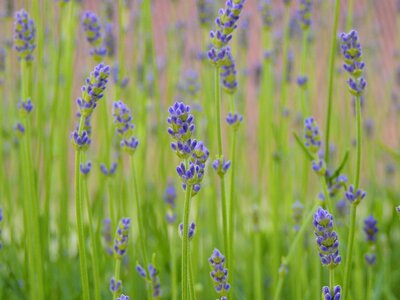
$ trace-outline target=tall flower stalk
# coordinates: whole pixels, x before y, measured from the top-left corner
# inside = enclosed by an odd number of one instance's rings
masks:
[[[115,260],[115,266],[114,277],[111,278],[110,283],[110,290],[113,295],[113,300],[116,300],[122,289],[122,282],[120,279],[120,272],[122,257],[126,254],[127,250],[128,242],[128,235],[130,224],[130,218],[122,218],[119,223],[118,227],[115,234],[113,251]]]
[[[333,89],[334,79],[334,74],[336,53],[337,37],[337,33],[338,25],[340,10],[340,0],[335,0],[335,9],[334,22],[332,30],[330,54],[329,63],[329,68],[328,91],[328,100],[326,118],[325,142],[325,150],[324,152],[326,156],[326,163],[329,164],[330,135],[330,130],[332,110]]]
[[[341,34],[341,50],[345,62],[343,67],[351,77],[347,80],[349,92],[355,97],[356,111],[356,148],[357,146],[354,185],[351,185],[346,193],[346,197],[351,205],[351,220],[348,238],[347,249],[347,257],[345,266],[344,283],[344,298],[347,298],[350,276],[350,271],[353,252],[354,237],[355,233],[357,207],[361,201],[365,197],[365,193],[359,187],[360,183],[361,161],[361,97],[366,86],[366,82],[363,75],[365,64],[362,60],[362,51],[360,43],[358,41],[358,35],[356,31],[352,30],[348,34],[344,33]]]
[[[189,293],[193,288],[190,273],[189,220],[192,197],[196,195],[201,190],[201,183],[203,179],[205,170],[205,164],[209,156],[209,152],[202,142],[191,138],[195,129],[194,120],[194,116],[190,113],[191,107],[181,102],[174,102],[176,103],[168,109],[170,116],[166,119],[169,125],[168,132],[174,141],[170,144],[172,149],[182,161],[177,167],[176,170],[182,181],[182,186],[185,191],[185,197],[183,217],[182,257],[182,299],[185,300],[189,299]]]
[[[215,83],[215,102],[217,125],[217,143],[218,147],[217,158],[222,163],[224,159],[223,154],[222,127],[221,126],[221,91],[220,82],[222,81],[225,87],[229,90],[235,90],[237,85],[235,78],[235,67],[232,55],[228,45],[232,37],[232,33],[237,27],[237,22],[244,5],[245,0],[228,0],[226,4],[225,8],[219,10],[218,15],[215,22],[217,27],[215,31],[210,32],[212,47],[208,52],[208,58],[215,67],[215,73],[214,77]],[[230,257],[228,208],[227,204],[224,177],[225,172],[219,172],[220,182],[220,187],[222,210],[222,216],[224,243],[225,252],[227,257],[227,265],[229,269]]]
[[[101,63],[97,66],[86,80],[86,84],[82,88],[82,96],[77,99],[79,122],[76,129],[71,134],[72,143],[75,149],[75,193],[76,219],[78,231],[78,241],[82,290],[82,299],[89,300],[90,296],[86,250],[84,223],[84,184],[83,177],[80,171],[80,166],[83,160],[84,153],[88,148],[91,143],[90,134],[91,133],[90,120],[93,112],[96,107],[98,102],[103,96],[110,73],[110,68]]]
[[[36,27],[34,22],[26,11],[23,9],[16,13],[14,27],[14,47],[17,52],[20,61],[21,73],[21,101],[19,105],[20,114],[22,118],[22,122],[21,126],[24,130],[23,139],[22,157],[24,165],[23,171],[24,183],[24,187],[27,193],[24,197],[27,220],[28,224],[24,225],[28,230],[27,234],[28,248],[28,261],[30,292],[31,298],[43,299],[45,295],[44,292],[43,269],[40,233],[39,216],[39,204],[37,192],[35,185],[35,175],[32,155],[31,132],[29,115],[33,109],[33,105],[30,98],[30,68],[33,57],[33,52],[36,47],[35,41],[36,35]]]
[[[320,258],[322,265],[329,269],[329,286],[324,286],[322,289],[324,299],[331,299],[340,300],[341,288],[340,286],[334,286],[334,272],[335,268],[339,265],[341,261],[341,257],[339,254],[339,242],[337,233],[333,229],[333,218],[331,214],[327,211],[321,208],[319,208],[315,214],[313,222],[314,230]]]

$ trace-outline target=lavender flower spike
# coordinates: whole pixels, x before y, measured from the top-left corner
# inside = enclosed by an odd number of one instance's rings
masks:
[[[272,9],[272,5],[271,0],[260,0],[259,5],[259,10],[262,18],[262,22],[263,26],[266,30],[270,30],[272,26],[273,18]]]
[[[82,27],[85,32],[87,41],[91,44],[92,48],[89,53],[97,60],[100,60],[107,55],[107,48],[102,45],[103,41],[103,38],[101,34],[101,25],[99,20],[96,14],[90,11],[86,11],[82,17]]]
[[[366,238],[367,242],[373,243],[376,242],[376,235],[378,231],[377,224],[377,220],[372,216],[374,215],[371,215],[364,220],[364,225],[363,229],[366,235]]]
[[[19,10],[21,11],[16,12],[15,18],[14,29],[14,47],[18,53],[18,58],[24,60],[28,62],[34,59],[32,55],[33,51],[36,47],[35,40],[36,33],[36,29],[34,21],[30,18],[29,14],[23,9]]]
[[[133,132],[134,126],[132,122],[132,116],[130,111],[128,107],[120,100],[113,103],[113,111],[114,123],[116,126],[116,130],[118,134],[122,137],[120,144],[121,148],[129,154],[132,155],[135,151],[139,143],[137,139],[133,136]]]
[[[300,8],[298,12],[299,19],[301,27],[305,30],[309,28],[311,24],[311,16],[312,0],[300,0]]]
[[[306,140],[305,145],[309,150],[311,152],[314,154],[317,154],[321,147],[321,138],[318,127],[313,117],[309,117],[304,120],[304,136]]]
[[[114,256],[119,259],[126,253],[126,249],[128,244],[128,233],[130,225],[130,218],[122,218],[120,222],[115,236],[114,243]]]
[[[213,161],[212,166],[213,168],[217,173],[220,177],[224,176],[229,169],[231,165],[231,161],[226,161],[224,157],[223,156]]]
[[[130,300],[130,297],[123,294],[121,294],[121,296],[115,299],[118,300]]]
[[[336,267],[341,261],[341,257],[339,254],[339,243],[338,236],[334,230],[333,232],[333,218],[331,214],[327,211],[321,208],[314,214],[313,226],[314,224],[314,232],[316,237],[316,241],[318,246],[320,259],[322,264],[327,267],[332,268]]]
[[[354,96],[361,96],[366,85],[366,82],[363,75],[365,64],[362,60],[362,51],[360,43],[358,41],[358,36],[357,31],[353,30],[347,34],[343,32],[340,36],[341,40],[341,50],[344,57],[345,63],[343,66],[346,71],[350,74],[351,78],[348,80],[349,90]]]
[[[188,236],[188,237],[190,241],[193,237],[195,233],[195,230],[196,226],[194,222],[193,222],[189,225]],[[179,226],[179,232],[181,239],[183,235],[183,223],[180,223]]]
[[[328,286],[324,286],[322,289],[322,294],[323,300],[340,300],[341,298],[341,287],[338,285],[336,285],[333,289],[332,294],[330,289]]]
[[[221,294],[223,297],[230,289],[230,285],[227,281],[228,274],[228,270],[224,267],[225,259],[225,258],[218,249],[214,249],[212,256],[209,259],[210,266],[212,270],[210,273],[211,278],[214,282],[214,286],[217,293]]]
[[[366,194],[365,192],[360,189],[359,188],[356,192],[353,185],[350,185],[348,191],[346,191],[345,195],[347,200],[352,204],[357,205],[361,202],[361,200],[365,198]]]
[[[232,55],[229,47],[227,47],[226,50],[226,55],[224,64],[221,67],[220,71],[220,75],[222,83],[224,89],[228,94],[232,94],[236,91],[238,84],[236,78],[237,71],[236,70],[235,62]]]

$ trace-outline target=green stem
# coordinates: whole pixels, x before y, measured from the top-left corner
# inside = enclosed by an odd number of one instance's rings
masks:
[[[356,124],[357,144],[356,143],[357,151],[356,165],[355,176],[355,184],[354,182],[355,187],[355,191],[357,191],[359,187],[360,180],[361,162],[361,141],[362,143],[361,136],[361,103],[360,98],[358,95],[355,100],[356,100]]]
[[[24,120],[25,132],[24,136],[25,140],[24,147],[24,162],[25,166],[24,170],[27,181],[27,189],[28,193],[26,196],[29,208],[28,217],[30,219],[31,235],[32,233],[31,242],[32,240],[31,257],[34,262],[34,270],[31,270],[30,279],[35,283],[30,287],[35,289],[37,294],[36,295],[39,299],[43,299],[44,295],[43,274],[42,253],[41,249],[39,216],[39,203],[37,193],[35,186],[35,174],[32,159],[31,133],[29,120],[27,115],[25,115]],[[26,102],[29,97],[29,71],[26,60],[22,60],[21,65],[21,70],[22,100]]]
[[[75,154],[75,174],[76,208],[76,219],[78,230],[78,243],[80,263],[80,268],[83,300],[90,300],[89,287],[88,272],[87,267],[85,239],[85,234],[83,220],[83,212],[84,208],[82,198],[82,185],[80,171],[81,156],[82,154],[81,150],[77,150]],[[83,120],[83,118],[80,119]]]
[[[220,176],[220,182],[222,211],[223,231],[224,246],[226,258],[226,267],[229,271],[230,267],[230,252],[229,239],[230,237],[228,227],[228,220],[227,211],[228,213],[226,199],[224,175]]]
[[[218,156],[220,157],[223,153],[222,137],[221,118],[221,99],[220,78],[219,69],[217,66],[215,69],[215,100],[217,119],[217,129],[218,149]]]
[[[188,245],[189,249],[188,248],[189,268],[188,272],[189,274],[189,290],[190,298],[191,300],[195,300],[194,283],[193,269],[192,262],[192,257],[191,253],[190,240]]]
[[[305,219],[303,221],[302,225],[296,235],[289,249],[288,254],[283,260],[285,266],[289,265],[293,257],[294,253],[296,253],[297,247],[301,238],[305,232],[306,230],[310,225],[314,214],[320,203],[316,203],[309,212]],[[285,276],[285,272],[283,270],[280,274],[276,290],[275,291],[274,300],[279,300],[280,298],[280,294],[282,289]]]
[[[255,250],[254,269],[255,270],[254,277],[255,299],[257,300],[261,300],[263,299],[262,278],[262,265],[261,260],[262,262],[261,243],[261,234],[258,229],[255,233],[255,240],[254,244]]]
[[[186,189],[184,207],[183,226],[182,249],[182,300],[188,300],[188,247],[189,242],[188,235],[189,218],[190,212],[190,207],[191,193],[192,187],[191,185],[187,185]]]
[[[237,160],[236,157],[236,149],[237,129],[235,128],[233,132],[232,142],[231,167],[231,177],[230,190],[229,213],[228,212],[229,220],[229,244],[228,242],[229,248],[229,253],[230,257],[229,257],[232,262],[234,261],[234,252],[233,248],[234,240],[234,223],[236,203],[235,202],[235,168]],[[233,279],[234,277],[234,269],[232,264],[230,264],[230,270],[229,268],[230,277],[230,281],[233,285],[234,281]]]
[[[345,299],[347,299],[347,292],[349,284],[350,276],[350,271],[353,249],[355,231],[356,221],[356,212],[358,203],[353,203],[351,207],[351,216],[350,231],[348,239],[347,251],[346,254],[347,256],[345,268],[344,286],[344,290],[343,294]],[[359,95],[356,98],[356,125],[357,139],[356,143],[357,149],[356,168],[355,173],[355,181],[354,185],[355,187],[355,191],[357,191],[359,187],[360,180],[361,158],[361,105]]]
[[[328,166],[329,163],[329,154],[330,132],[331,117],[332,109],[333,87],[334,71],[336,52],[337,36],[338,22],[340,10],[340,0],[336,0],[335,9],[335,16],[331,44],[329,70],[329,74],[328,97],[327,114],[326,121],[326,125],[325,148],[325,159]]]
[[[174,244],[175,238],[175,232],[172,227],[173,226],[168,226],[168,231],[170,246],[170,251],[171,259],[170,257],[171,267],[171,299],[173,300],[177,300],[178,291],[177,288],[177,268],[176,259],[175,242]]]
[[[324,198],[325,198],[326,208],[327,208],[329,212],[333,213],[333,209],[329,193],[326,180],[324,176],[320,176],[321,180],[321,184],[323,188]]]
[[[80,166],[82,154],[82,150],[76,150],[75,155],[75,191],[76,213],[76,219],[78,230],[78,244],[80,263],[81,280],[82,288],[83,300],[89,300],[90,298],[88,272],[87,268],[85,235],[83,214],[84,208],[82,196],[83,195],[82,188],[82,180],[80,170]],[[78,134],[81,135],[83,130],[82,130],[84,123],[84,118],[85,117],[81,116],[78,129]]]
[[[120,277],[120,272],[121,260],[120,258],[116,258],[115,261],[115,270],[114,277],[116,286],[118,282]],[[113,300],[117,300],[116,299],[118,295],[117,294],[118,290],[117,290],[113,292]]]
[[[93,274],[94,290],[94,299],[99,300],[101,299],[100,290],[100,284],[99,265],[98,254],[97,249],[96,236],[93,229],[93,221],[90,203],[89,193],[87,183],[87,176],[85,176],[85,178],[83,182],[83,191],[84,189],[86,203],[88,220],[89,226],[89,237],[91,242],[92,252],[92,257],[91,255],[92,261]]]
[[[330,268],[329,273],[329,286],[331,291],[333,292],[334,284],[334,268]]]
[[[147,255],[145,240],[145,236],[142,217],[144,217],[143,216],[140,203],[139,194],[136,175],[135,166],[133,155],[131,157],[133,184],[133,185],[135,200],[137,211],[137,218],[139,233],[139,237],[141,248],[143,259],[144,264],[147,268],[148,264]]]
[[[368,279],[368,284],[366,294],[366,300],[372,300],[373,296],[373,269],[371,265],[369,265],[368,268],[368,275],[367,273]]]
[[[353,204],[352,206],[351,204],[351,217],[350,230],[348,238],[347,248],[346,253],[347,257],[345,267],[344,284],[343,289],[343,293],[344,299],[347,299],[347,292],[349,284],[350,271],[353,248],[355,231],[356,218],[356,214],[357,206]]]

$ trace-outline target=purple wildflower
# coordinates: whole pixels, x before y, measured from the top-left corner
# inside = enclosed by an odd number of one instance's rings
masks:
[[[235,112],[236,113],[233,113],[229,112],[226,118],[228,125],[233,126],[234,129],[238,129],[238,128],[243,120],[243,116]]]
[[[194,222],[192,222],[189,226],[188,233],[188,237],[190,241],[193,237],[195,233],[196,226]],[[183,223],[180,223],[179,226],[179,232],[181,239],[183,235]]]
[[[110,291],[113,293],[118,293],[120,292],[122,287],[122,283],[121,280],[116,281],[114,277],[112,277],[110,281]]]
[[[225,293],[229,292],[230,288],[230,284],[227,281],[228,274],[228,270],[224,267],[225,259],[225,258],[218,249],[214,249],[212,255],[209,259],[210,266],[212,270],[210,273],[210,275],[214,282],[214,286],[217,293],[224,295]]]
[[[209,0],[197,0],[196,2],[197,6],[197,10],[199,21],[201,26],[208,27],[212,24],[213,10],[214,8],[213,1]]]
[[[112,163],[112,164],[109,169],[108,169],[104,163],[101,163],[100,166],[101,172],[106,176],[111,176],[115,174],[118,164],[116,162]]]
[[[338,265],[341,261],[341,257],[339,254],[339,242],[337,233],[333,229],[333,218],[331,214],[327,211],[321,208],[314,214],[313,226],[314,224],[314,232],[316,237],[316,241],[318,246],[321,263],[325,266],[332,268]]]
[[[351,204],[358,205],[361,201],[361,200],[365,198],[366,194],[365,192],[360,189],[359,188],[356,192],[353,185],[350,185],[348,189],[345,194],[346,198]]]
[[[221,67],[220,72],[220,76],[224,90],[229,94],[233,94],[236,90],[238,85],[236,78],[236,73],[237,73],[234,60],[229,47],[226,48],[226,53],[225,62]]]
[[[270,30],[272,26],[273,18],[272,9],[272,5],[271,0],[260,0],[259,5],[259,9],[260,15],[261,13],[263,27],[267,30]]]
[[[300,0],[300,7],[298,13],[298,15],[301,27],[305,30],[308,29],[311,24],[311,14],[312,4],[312,0]]]
[[[116,130],[119,135],[121,135],[122,139],[120,143],[121,148],[131,155],[134,153],[138,145],[138,140],[133,136],[133,132],[134,126],[132,122],[132,116],[130,110],[121,100],[114,102],[113,107],[114,124],[116,125]]]
[[[102,233],[104,241],[104,245],[106,250],[108,254],[112,255],[113,252],[112,235],[111,220],[107,218],[103,220],[103,226]]]
[[[330,289],[328,286],[324,286],[322,289],[322,294],[323,300],[340,300],[341,298],[341,287],[338,285],[336,285],[333,289],[332,294]]]
[[[130,297],[126,295],[122,294],[121,295],[121,296],[115,299],[118,300],[130,300]]]
[[[231,161],[226,161],[224,157],[223,156],[213,161],[212,166],[213,168],[217,173],[220,177],[224,176],[229,169],[231,165]]]
[[[311,152],[314,154],[317,154],[321,147],[321,138],[318,127],[313,117],[309,117],[304,120],[304,136],[306,140],[305,145],[309,150]]]
[[[363,229],[366,235],[366,238],[367,242],[372,243],[376,242],[376,234],[378,231],[377,224],[377,220],[372,216],[374,215],[371,215],[364,220],[364,225]]]
[[[114,253],[115,257],[120,259],[126,252],[126,250],[128,243],[128,233],[130,225],[130,218],[122,218],[120,222],[114,240]]]
[[[33,54],[32,56],[33,51],[36,47],[35,40],[36,33],[36,29],[34,21],[30,18],[29,14],[23,9],[16,12],[15,18],[14,29],[14,47],[18,53],[18,58],[29,62],[29,61],[33,60]]]
[[[348,81],[349,90],[352,94],[356,96],[360,96],[365,88],[366,84],[363,74],[365,64],[362,60],[362,51],[360,43],[358,41],[358,34],[354,29],[347,34],[343,32],[340,36],[341,40],[341,46],[342,54],[344,57],[345,63],[343,66],[345,70],[349,73],[351,77]]]
[[[101,25],[99,20],[96,14],[90,11],[86,11],[82,16],[82,27],[85,32],[87,41],[91,44],[92,48],[89,53],[97,60],[100,60],[107,55],[107,48],[102,45],[103,39],[101,33]]]
[[[86,164],[82,163],[80,165],[80,170],[83,175],[88,175],[90,173],[91,167],[91,163],[89,160]]]

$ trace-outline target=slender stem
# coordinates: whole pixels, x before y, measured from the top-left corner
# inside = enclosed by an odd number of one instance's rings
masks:
[[[87,183],[87,177],[86,175],[83,181],[83,191],[84,189],[86,203],[88,220],[89,226],[89,235],[91,243],[92,251],[92,257],[91,255],[92,261],[93,274],[94,290],[94,299],[99,300],[101,299],[100,290],[100,282],[98,253],[97,250],[96,236],[93,229],[93,220],[91,211],[89,193]]]
[[[111,180],[107,175],[106,182],[106,186],[108,197],[109,211],[109,215],[111,222],[111,228],[115,229],[117,225],[117,223],[115,211],[114,199],[112,197],[111,188],[111,184],[110,180]]]
[[[88,274],[86,257],[85,234],[83,220],[83,212],[84,208],[82,198],[82,190],[80,170],[81,157],[82,153],[80,150],[77,150],[75,154],[75,187],[76,195],[75,193],[76,207],[76,219],[78,230],[78,244],[80,263],[81,280],[83,297],[84,300],[90,300]],[[83,118],[80,119],[83,120]],[[81,128],[81,126],[78,127]]]
[[[174,232],[172,226],[168,226],[168,231],[170,246],[170,252],[171,258],[170,256],[171,268],[171,299],[173,300],[177,300],[177,296],[178,292],[177,287],[177,266],[176,261],[175,240],[174,236],[175,238]]]
[[[225,189],[225,183],[223,174],[220,178],[221,199],[222,205],[222,218],[223,224],[224,246],[226,257],[226,266],[229,271],[230,267],[230,255],[229,236],[230,238],[228,227],[229,226],[227,212],[228,212],[227,207]]]
[[[284,263],[285,265],[289,265],[296,250],[300,240],[304,233],[311,223],[314,213],[320,204],[317,202],[312,208],[309,212],[305,219],[303,221],[302,225],[296,235],[289,249],[288,254],[284,259]],[[280,272],[280,274],[277,286],[273,300],[279,300],[280,298],[280,294],[283,286],[283,282],[285,277],[285,272],[283,271],[284,272]]]
[[[334,283],[334,268],[330,268],[329,273],[329,286],[331,291],[333,291]]]
[[[327,112],[326,123],[325,149],[325,158],[327,165],[329,162],[329,154],[330,132],[331,117],[332,109],[333,87],[334,69],[336,54],[337,32],[339,15],[340,11],[340,0],[336,0],[335,9],[334,25],[333,28],[331,44],[330,60],[329,67],[330,67],[329,72],[328,98]]]
[[[368,267],[368,275],[367,273],[368,279],[368,284],[366,294],[366,300],[372,300],[373,298],[373,268],[370,264]]]
[[[31,257],[34,262],[34,271],[31,270],[30,278],[34,273],[34,277],[29,280],[34,280],[34,284],[30,287],[35,289],[37,294],[35,295],[41,299],[44,297],[43,270],[41,244],[39,226],[40,228],[39,219],[39,203],[35,186],[35,174],[32,159],[32,154],[30,123],[28,118],[25,114],[24,121],[25,130],[24,141],[25,139],[24,148],[24,160],[25,166],[24,170],[27,181],[27,189],[28,193],[26,196],[29,209],[28,214],[28,221],[30,218],[31,235],[32,233],[31,242],[32,240]],[[22,100],[26,102],[29,97],[29,69],[25,60],[21,60],[21,70]]]
[[[191,253],[190,240],[189,243],[188,247],[189,247],[188,251],[189,265],[188,264],[189,270],[188,269],[189,277],[189,292],[190,298],[191,300],[195,300],[194,283],[193,269],[192,262],[192,257]]]
[[[358,190],[360,181],[361,161],[361,141],[362,143],[361,136],[361,103],[360,98],[358,95],[355,100],[356,100],[356,128],[357,140],[356,144],[357,150],[356,167],[355,174],[355,183],[354,183],[356,192]]]
[[[118,17],[119,23],[118,21],[119,37],[119,64],[118,81],[116,87],[116,100],[120,100],[121,84],[124,74],[124,66],[125,62],[124,57],[124,19],[125,21],[124,14],[124,7],[123,0],[118,0]]]
[[[133,155],[131,157],[132,168],[133,186],[136,205],[137,211],[137,218],[139,233],[139,237],[141,248],[143,258],[144,266],[148,266],[147,254],[145,240],[145,236],[142,217],[143,217],[143,212],[142,214],[141,207],[139,198],[139,194],[136,175],[135,166]]]
[[[333,210],[333,209],[329,193],[326,180],[324,176],[320,176],[321,180],[321,184],[323,188],[323,190],[325,201],[326,207],[332,214]]]
[[[182,249],[182,300],[188,300],[188,245],[189,241],[188,238],[188,228],[189,224],[190,206],[191,194],[192,186],[188,184],[186,188],[184,208],[183,225]]]
[[[217,119],[217,128],[218,148],[218,156],[221,156],[223,153],[222,137],[221,118],[221,99],[220,78],[219,69],[217,66],[215,69],[215,100]]]
[[[353,203],[351,207],[351,216],[350,231],[348,239],[347,250],[346,254],[347,256],[345,267],[344,288],[344,298],[347,299],[347,292],[349,284],[350,278],[350,271],[353,249],[355,231],[356,221],[356,212],[358,203]],[[361,107],[360,98],[358,95],[356,98],[356,122],[357,142],[356,140],[357,146],[357,152],[355,176],[355,183],[354,181],[355,191],[358,191],[360,180],[361,158]]]
[[[356,205],[351,205],[351,219],[349,237],[348,235],[347,249],[346,253],[347,257],[345,267],[344,284],[343,289],[343,293],[344,299],[347,299],[347,292],[349,284],[350,271],[351,263],[353,248],[355,231],[356,217],[356,212],[357,208]]]
[[[120,258],[116,258],[115,261],[115,270],[114,277],[116,286],[118,282],[120,277],[120,272],[121,260]],[[113,300],[117,300],[116,299],[118,295],[117,294],[118,290],[117,290],[113,292]]]
[[[235,169],[237,160],[236,157],[236,147],[237,131],[236,127],[233,131],[232,143],[232,147],[231,162],[232,160],[231,169],[231,177],[230,190],[229,213],[228,212],[229,220],[229,253],[230,257],[229,257],[232,262],[234,261],[234,252],[233,248],[234,240],[234,223],[236,203],[235,202]],[[234,277],[234,271],[233,264],[230,264],[230,270],[229,268],[230,277],[230,281],[233,285],[234,281],[233,279]]]
[[[261,243],[261,234],[258,229],[255,233],[255,237],[254,238],[255,240],[254,244],[255,250],[254,269],[255,273],[254,274],[254,278],[255,298],[257,300],[261,300],[263,299],[262,278],[262,267],[261,260],[262,262]]]

